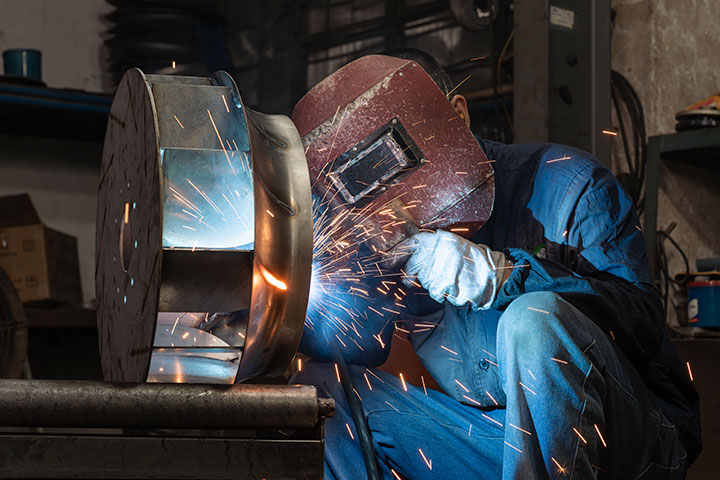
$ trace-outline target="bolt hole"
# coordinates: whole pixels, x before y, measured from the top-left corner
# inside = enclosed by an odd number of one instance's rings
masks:
[[[131,225],[129,221],[129,212],[126,204],[124,221],[121,223],[119,245],[121,265],[126,273],[128,270],[133,251],[132,246],[132,232]]]

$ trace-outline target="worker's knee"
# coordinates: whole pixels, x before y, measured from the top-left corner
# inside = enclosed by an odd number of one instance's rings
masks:
[[[508,352],[517,351],[525,355],[530,355],[534,352],[549,351],[558,340],[565,330],[564,323],[568,321],[571,306],[557,294],[552,292],[534,292],[520,296],[510,304],[500,318],[498,329],[498,349]]]

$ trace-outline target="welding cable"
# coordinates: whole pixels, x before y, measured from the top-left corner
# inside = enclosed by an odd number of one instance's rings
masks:
[[[341,353],[336,347],[333,352],[340,376],[340,379],[344,394],[350,409],[351,414],[361,448],[368,476],[368,480],[381,480],[372,437],[367,421],[365,417],[361,401],[355,393],[354,386],[347,367]]]
[[[632,185],[628,186],[639,215],[644,209],[643,192],[646,174],[647,156],[647,138],[644,113],[639,96],[628,80],[619,72],[611,70],[611,97],[620,126],[621,135],[623,139],[623,147],[629,170],[629,178]],[[625,125],[621,106],[623,106],[630,123],[627,129]]]
[[[677,294],[677,289],[682,290],[690,277],[690,269],[688,260],[684,251],[670,235],[677,223],[673,221],[666,230],[658,230],[656,239],[657,245],[657,267],[658,277],[657,282],[661,295],[665,311],[667,311],[667,307],[670,299],[671,287]],[[673,278],[669,272],[669,264],[667,256],[667,251],[664,244],[664,240],[668,240],[671,244],[680,254],[685,266],[685,271],[684,276],[677,280]]]

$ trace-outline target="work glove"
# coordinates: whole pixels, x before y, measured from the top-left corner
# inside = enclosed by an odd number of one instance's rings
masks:
[[[441,303],[445,300],[456,306],[463,306],[469,303],[474,310],[489,309],[503,284],[511,272],[512,266],[503,253],[494,251],[484,245],[474,243],[450,232],[439,230],[435,232],[421,232],[410,238],[402,247],[411,254],[404,269],[406,283],[413,284],[419,283],[437,303]]]

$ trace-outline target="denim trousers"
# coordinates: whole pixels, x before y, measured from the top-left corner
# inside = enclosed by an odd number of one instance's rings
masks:
[[[349,365],[348,369],[371,431],[378,464],[384,479],[555,479],[680,479],[685,477],[685,453],[675,428],[667,418],[637,372],[611,339],[581,312],[556,294],[540,292],[521,295],[496,320],[496,369],[502,391],[494,397],[504,398],[504,402],[493,409],[460,402],[441,392],[411,385],[384,371]],[[320,396],[333,398],[336,403],[336,414],[326,421],[325,450],[325,476],[329,479],[362,479],[367,477],[357,434],[333,364],[308,362],[292,381],[296,383],[316,385]]]

